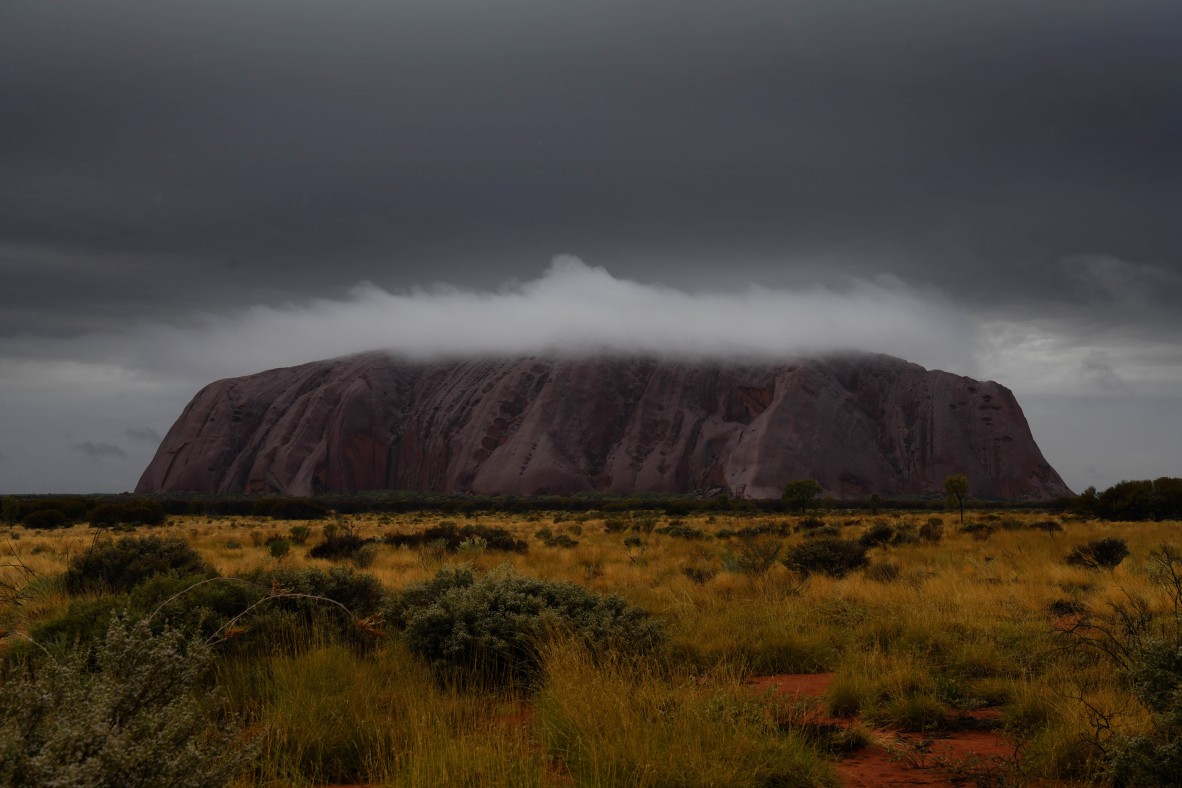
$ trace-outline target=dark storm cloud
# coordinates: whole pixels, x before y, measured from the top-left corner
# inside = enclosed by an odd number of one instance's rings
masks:
[[[204,375],[236,374],[252,363],[292,363],[315,351],[347,352],[404,322],[374,316],[377,309],[442,310],[462,327],[436,336],[435,350],[464,343],[472,309],[494,304],[480,346],[508,349],[524,335],[512,307],[540,316],[532,334],[576,332],[569,313],[546,305],[580,303],[576,290],[542,299],[549,258],[567,250],[606,270],[620,291],[645,297],[670,321],[663,332],[642,319],[620,322],[647,335],[608,337],[622,345],[672,346],[685,307],[728,319],[765,287],[764,309],[800,305],[848,342],[876,327],[883,346],[921,361],[963,353],[949,368],[994,376],[1013,387],[1052,430],[1059,457],[1083,453],[1081,431],[1053,413],[1055,397],[1084,397],[1070,412],[1096,419],[1101,399],[1126,412],[1145,396],[1165,415],[1182,371],[1182,250],[1175,227],[1182,203],[1182,4],[1174,2],[983,2],[667,2],[534,3],[229,0],[9,0],[0,13],[0,392],[27,469],[7,463],[0,476],[29,487],[37,462],[79,487],[129,488],[109,454],[100,480],[90,462],[70,465],[84,435],[129,441],[122,473],[131,477],[152,447],[128,423],[161,433]],[[458,286],[462,299],[413,289],[434,281]],[[50,406],[87,414],[68,429]]]
[[[678,3],[541,4],[312,2],[257,0],[231,3],[76,2],[9,6],[0,37],[0,105],[9,108],[0,135],[0,237],[8,242],[5,259],[27,255],[106,272],[111,296],[170,305],[213,295],[230,304],[320,291],[366,278],[391,287],[421,281],[425,264],[438,279],[493,285],[509,275],[531,276],[554,252],[571,249],[627,275],[720,282],[719,257],[737,274],[779,284],[791,277],[821,278],[834,260],[859,272],[887,270],[987,299],[1058,281],[1048,264],[1067,254],[1102,254],[1155,266],[1177,265],[1173,221],[1180,208],[1182,108],[1182,8],[1173,3]],[[59,283],[62,300],[83,305],[95,298],[94,282]],[[144,286],[145,267],[179,280]],[[813,259],[813,268],[783,262]]]
[[[154,446],[159,445],[162,439],[161,434],[150,427],[143,427],[141,428],[129,428],[125,430],[125,436],[136,442],[145,443]]]
[[[126,452],[119,447],[112,444],[103,442],[84,441],[75,445],[74,448],[89,459],[98,461],[110,458],[123,459],[127,457]]]

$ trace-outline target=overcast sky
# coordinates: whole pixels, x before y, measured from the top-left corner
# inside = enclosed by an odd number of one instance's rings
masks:
[[[931,367],[997,380],[1015,391],[1044,453],[1073,489],[1182,472],[1182,2],[819,0],[759,2],[380,2],[376,0],[6,0],[0,7],[0,493],[131,490],[163,434],[199,387],[218,378],[384,346],[406,353],[533,352],[556,348],[772,356],[847,347],[891,353]]]

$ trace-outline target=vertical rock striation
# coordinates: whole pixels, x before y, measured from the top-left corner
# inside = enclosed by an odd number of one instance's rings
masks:
[[[302,495],[381,489],[509,495],[726,491],[739,497],[776,497],[791,478],[814,478],[834,497],[940,494],[947,475],[965,472],[975,497],[1047,500],[1070,492],[1036,446],[1018,402],[1005,386],[920,367],[888,356],[857,354],[765,364],[698,362],[644,358],[519,358],[417,363],[369,353],[215,382],[199,392],[169,432],[137,486],[137,492],[279,492]]]

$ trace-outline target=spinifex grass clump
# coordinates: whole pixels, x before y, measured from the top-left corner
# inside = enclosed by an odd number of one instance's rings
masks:
[[[1090,569],[1112,569],[1119,565],[1129,554],[1127,542],[1124,538],[1108,537],[1083,544],[1075,548],[1070,552],[1065,560],[1069,565],[1080,566]]]
[[[518,575],[507,565],[478,577],[468,565],[442,569],[432,580],[410,586],[393,597],[386,610],[386,622],[402,631],[404,639],[411,651],[427,659],[439,675],[463,680],[486,679],[495,684],[513,680],[528,683],[537,678],[540,663],[539,648],[554,633],[564,633],[586,644],[595,653],[649,651],[664,640],[660,625],[649,614],[616,595],[601,596],[573,583],[548,581]]]

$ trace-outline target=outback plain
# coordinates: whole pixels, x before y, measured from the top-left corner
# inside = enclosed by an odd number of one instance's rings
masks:
[[[725,502],[713,509],[487,511],[344,514],[280,505],[269,515],[169,515],[154,525],[64,524],[49,530],[10,525],[3,531],[4,742],[0,765],[7,783],[65,780],[64,784],[403,785],[618,785],[1164,784],[1175,778],[1182,623],[1182,552],[1175,547],[1178,522],[1109,522],[1078,511],[1000,510],[910,510],[815,508],[802,511],[764,511]],[[89,748],[93,782],[69,772],[67,751]]]

